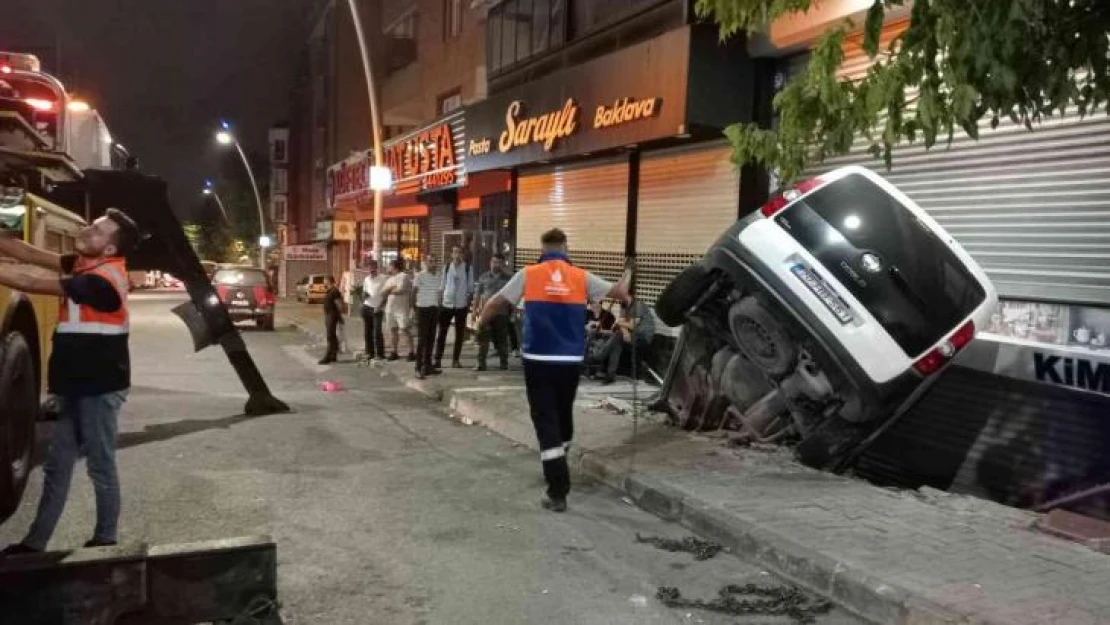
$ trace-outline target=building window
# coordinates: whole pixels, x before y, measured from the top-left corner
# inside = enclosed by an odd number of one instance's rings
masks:
[[[272,143],[271,163],[282,164],[287,163],[287,140],[280,138],[276,138]]]
[[[272,199],[272,218],[275,223],[285,223],[288,218],[288,210],[287,197],[283,195],[275,195]]]
[[[437,108],[440,115],[445,115],[462,107],[461,89],[456,89],[451,92],[439,97]]]
[[[415,62],[417,58],[417,41],[418,15],[415,10],[411,10],[403,16],[396,20],[383,30],[388,45],[388,69],[390,73],[400,70]]]
[[[566,0],[509,0],[490,10],[487,22],[487,61],[490,72],[495,73],[562,45],[566,39],[567,19]]]
[[[462,31],[463,15],[463,0],[444,0],[444,38],[445,40],[459,37]]]
[[[284,194],[288,192],[288,173],[286,169],[282,168],[274,168],[271,172],[272,179],[271,182],[271,192],[280,194]]]

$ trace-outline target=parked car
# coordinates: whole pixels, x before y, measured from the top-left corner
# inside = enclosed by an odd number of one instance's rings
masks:
[[[275,318],[276,294],[265,271],[255,267],[243,267],[221,266],[213,275],[213,283],[221,300],[234,321],[253,320],[261,330],[273,331],[275,327]]]
[[[325,284],[325,280],[326,276],[322,274],[312,274],[303,278],[297,283],[295,291],[297,301],[308,303],[318,303],[323,301],[327,291]]]
[[[854,449],[881,425],[904,410],[989,320],[997,301],[996,290],[978,264],[927,213],[880,176],[862,167],[846,167],[801,183],[775,197],[758,212],[737,222],[710,248],[703,260],[682,272],[661,294],[655,311],[664,324],[686,326],[664,390],[664,408],[687,421],[717,422],[730,417],[755,440],[801,439],[795,451],[802,462],[821,469],[841,470]]]
[[[182,281],[168,273],[163,273],[161,279],[161,287],[167,289],[180,290],[184,289],[184,285]]]

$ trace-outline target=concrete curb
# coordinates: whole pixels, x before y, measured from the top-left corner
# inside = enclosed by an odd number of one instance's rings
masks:
[[[664,519],[681,524],[697,534],[717,542],[735,554],[758,563],[774,573],[833,601],[867,620],[882,624],[917,625],[936,624],[959,625],[1003,623],[960,614],[910,590],[878,579],[857,568],[831,558],[817,550],[784,537],[765,522],[757,522],[690,495],[660,479],[629,469],[624,462],[607,457],[604,453],[572,446],[568,458],[573,471],[624,493],[635,505]],[[451,417],[470,425],[481,425],[516,443],[535,450],[537,446],[530,425],[510,416],[498,414],[476,398],[506,390],[494,388],[445,389],[432,380],[421,380],[384,369],[410,388],[447,406]],[[318,340],[323,336],[307,328],[303,322],[293,321],[297,328]]]

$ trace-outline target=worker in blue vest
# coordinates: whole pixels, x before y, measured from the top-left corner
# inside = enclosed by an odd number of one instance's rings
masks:
[[[522,352],[528,401],[540,448],[540,455],[548,490],[541,503],[548,510],[563,512],[567,509],[566,498],[570,488],[569,469],[566,456],[573,436],[573,409],[586,343],[585,323],[587,302],[610,298],[628,300],[627,276],[615,285],[571,264],[567,254],[567,237],[563,231],[554,228],[541,236],[543,251],[538,263],[518,272],[499,293],[486,302],[481,311],[478,324],[479,329],[508,307],[524,301],[524,319]]]

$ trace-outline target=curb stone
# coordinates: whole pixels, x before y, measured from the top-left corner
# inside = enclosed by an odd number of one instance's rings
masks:
[[[657,478],[629,470],[620,461],[609,459],[601,453],[574,445],[570,450],[568,462],[575,473],[597,481],[625,494],[637,506],[668,521],[677,522],[695,533],[720,544],[728,551],[762,565],[775,574],[830,600],[871,622],[882,624],[918,625],[1005,625],[996,621],[989,621],[957,613],[909,590],[880,580],[811,548],[783,537],[763,523],[748,520],[705,501],[693,497]],[[407,379],[385,368],[408,387],[431,399],[446,404],[453,419],[466,418],[531,449],[537,448],[533,437],[514,435],[503,417],[480,406],[471,399],[478,391],[460,393],[453,389],[445,389],[428,380]],[[295,319],[293,326],[316,340],[323,338],[321,333],[310,330],[304,322]]]

